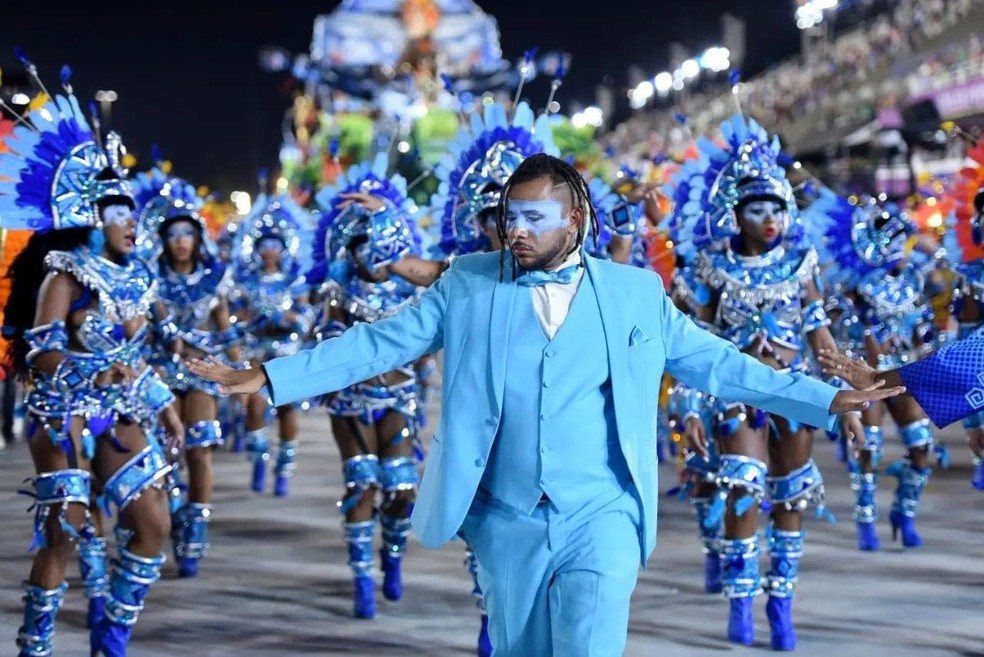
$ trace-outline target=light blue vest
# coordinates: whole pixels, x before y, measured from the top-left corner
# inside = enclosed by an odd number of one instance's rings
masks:
[[[501,422],[481,484],[486,495],[525,513],[531,513],[545,493],[563,514],[612,501],[631,487],[631,477],[619,447],[604,330],[594,289],[589,276],[584,275],[568,315],[553,340],[548,340],[537,318],[529,289],[517,289],[510,325]]]

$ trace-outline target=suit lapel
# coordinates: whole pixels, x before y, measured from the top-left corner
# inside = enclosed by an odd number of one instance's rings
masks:
[[[628,402],[624,394],[629,391],[621,389],[628,382],[627,365],[628,336],[623,318],[624,308],[630,307],[621,299],[621,290],[616,281],[609,280],[604,267],[600,266],[597,259],[586,254],[584,257],[586,269],[594,287],[605,335],[605,343],[607,349],[616,419],[616,423],[620,438],[627,437],[626,417],[630,409],[624,405]]]
[[[510,324],[514,298],[518,287],[512,280],[512,260],[510,255],[507,251],[502,283],[498,281],[498,272],[497,267],[493,272],[492,300],[489,321],[489,364],[496,404],[496,409],[501,409],[504,390],[504,381]]]

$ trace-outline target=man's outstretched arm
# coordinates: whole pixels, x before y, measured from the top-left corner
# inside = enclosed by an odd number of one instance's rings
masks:
[[[274,405],[283,405],[339,390],[414,361],[424,354],[438,350],[443,344],[444,317],[447,307],[452,274],[449,270],[431,287],[424,291],[419,300],[391,317],[372,323],[357,324],[340,335],[294,355],[271,360],[263,364],[262,372],[255,370],[235,371],[214,360],[192,360],[188,366],[195,374],[219,383],[224,394],[257,392],[266,385]]]

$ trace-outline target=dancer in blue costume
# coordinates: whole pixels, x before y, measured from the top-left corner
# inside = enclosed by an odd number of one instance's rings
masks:
[[[434,215],[441,217],[442,239],[440,245],[444,255],[452,257],[501,250],[502,244],[496,226],[496,211],[499,205],[501,192],[509,178],[526,157],[541,152],[557,156],[559,152],[552,140],[551,129],[545,118],[537,120],[527,104],[521,103],[511,115],[501,105],[495,104],[486,107],[481,114],[476,112],[460,129],[457,136],[450,146],[450,152],[434,171],[440,183],[438,193],[433,197]],[[488,632],[488,620],[478,579],[478,564],[473,550],[466,545],[465,565],[473,580],[473,593],[482,616],[477,649],[478,657],[488,657],[493,653]]]
[[[212,448],[224,442],[218,419],[217,392],[215,384],[195,376],[184,367],[182,358],[225,354],[234,364],[239,362],[238,334],[231,322],[226,296],[232,284],[228,268],[217,259],[204,222],[198,212],[204,203],[190,183],[163,172],[161,158],[157,156],[158,166],[136,178],[135,185],[139,231],[138,246],[147,261],[156,265],[160,281],[159,297],[168,314],[168,319],[158,324],[158,339],[152,361],[178,399],[176,405],[186,428],[185,459],[188,468],[187,495],[178,490],[172,491],[172,532],[179,575],[185,577],[197,576],[200,560],[207,552],[208,525],[212,515]]]
[[[761,363],[782,372],[807,372],[806,347],[836,349],[824,310],[817,255],[811,244],[816,241],[800,218],[792,190],[780,163],[780,144],[752,120],[738,115],[721,125],[724,147],[700,140],[701,158],[685,164],[675,178],[675,215],[670,224],[679,255],[694,256],[692,288],[681,278],[683,297],[701,321]],[[766,610],[770,623],[773,649],[792,650],[797,641],[792,619],[792,602],[805,535],[801,516],[810,503],[816,504],[818,516],[825,514],[823,479],[811,456],[814,427],[822,425],[775,413],[718,395],[715,401],[715,432],[720,456],[716,481],[717,489],[703,522],[710,529],[724,516],[724,529],[720,544],[723,587],[731,606],[727,635],[732,642],[750,644],[754,641],[753,599],[763,588],[769,597]],[[772,512],[766,538],[772,566],[763,583],[759,573],[758,511],[760,502],[768,497]],[[861,432],[857,417],[844,418],[851,432]],[[700,437],[699,412],[690,412],[696,435]],[[694,447],[706,456],[702,440]],[[711,248],[726,239],[724,249]]]
[[[174,397],[141,356],[150,325],[147,314],[155,310],[157,282],[155,272],[133,256],[135,241],[134,202],[120,162],[124,152],[117,137],[110,135],[104,150],[72,95],[69,67],[63,67],[61,79],[66,95],[56,96],[25,116],[6,143],[11,152],[0,155],[0,223],[5,228],[37,231],[11,267],[12,293],[5,310],[6,332],[13,337],[13,362],[26,380],[31,452],[37,472],[28,491],[36,506],[33,547],[39,548],[25,584],[24,619],[17,640],[20,657],[42,657],[52,654],[55,618],[68,587],[64,577],[68,560],[77,544],[83,552],[83,579],[90,602],[91,648],[93,656],[123,657],[150,586],[159,579],[170,522],[163,482],[172,467],[152,431],[159,421],[170,435],[169,454],[178,453],[184,432],[173,404]],[[107,567],[105,542],[98,539],[88,511],[94,480],[106,513],[111,502],[116,508],[118,557]],[[35,66],[21,54],[24,65],[45,94]]]
[[[402,563],[410,532],[410,512],[416,497],[420,451],[416,448],[419,387],[412,361],[393,370],[350,386],[329,397],[327,402],[334,436],[342,457],[347,491],[339,507],[345,518],[344,529],[354,581],[354,615],[358,618],[374,618],[376,611],[373,542],[378,519],[383,543],[379,553],[384,578],[382,590],[385,597],[393,601],[403,598]],[[404,178],[387,174],[386,154],[381,154],[373,161],[352,166],[335,184],[321,190],[316,199],[325,212],[314,237],[313,266],[307,280],[325,299],[325,322],[317,332],[318,340],[330,340],[355,324],[371,323],[392,315],[415,300],[419,292],[417,285],[429,285],[442,273],[443,264],[419,259],[419,238]]]
[[[697,387],[815,425],[829,426],[835,414],[862,408],[870,401],[898,394],[899,390],[841,391],[798,373],[781,373],[742,354],[732,344],[700,330],[670,304],[657,274],[599,260],[583,253],[585,236],[597,227],[586,183],[569,164],[541,153],[524,159],[501,192],[497,230],[508,250],[460,257],[418,300],[387,319],[354,325],[340,336],[294,356],[268,361],[262,369],[241,372],[214,361],[191,361],[192,371],[221,383],[224,393],[257,392],[266,385],[277,404],[345,388],[443,347],[445,351],[442,415],[411,520],[423,544],[436,548],[461,533],[475,551],[495,655],[619,655],[626,644],[630,597],[639,571],[655,546],[656,486],[654,428],[656,402],[663,369]]]
[[[242,337],[243,356],[255,367],[267,359],[297,353],[313,328],[314,314],[308,300],[308,288],[299,258],[302,232],[311,230],[312,218],[287,195],[272,196],[260,195],[254,203],[252,212],[237,229],[236,256],[234,260],[234,286],[229,296],[230,308]],[[260,394],[248,398],[245,427],[246,449],[252,464],[251,489],[259,493],[265,490],[268,464],[272,457],[268,434],[268,399]],[[273,492],[277,497],[289,494],[289,480],[295,469],[298,429],[295,405],[276,406],[280,443],[273,466],[275,478]]]
[[[926,289],[926,269],[915,265],[906,244],[917,228],[904,212],[893,204],[879,204],[873,199],[862,199],[854,205],[826,190],[810,208],[827,215],[826,240],[831,278],[844,289],[838,322],[841,331],[850,330],[852,334],[841,338],[855,342],[853,351],[864,355],[870,364],[881,370],[893,369],[923,355],[937,344],[937,333]],[[930,460],[933,437],[927,416],[911,398],[904,397],[888,401],[887,408],[897,426],[907,451],[905,461],[893,465],[888,471],[899,479],[890,518],[894,539],[900,530],[904,547],[918,547],[922,542],[914,523],[921,493],[931,472]],[[882,448],[882,406],[876,405],[863,412],[864,439],[858,450],[849,450],[849,466],[853,487],[857,496],[854,514],[860,550],[878,551],[880,544],[877,533],[877,470]]]

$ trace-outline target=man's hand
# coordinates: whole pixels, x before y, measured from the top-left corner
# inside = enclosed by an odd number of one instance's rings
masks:
[[[705,459],[709,458],[707,447],[707,438],[703,423],[700,419],[694,416],[690,416],[685,420],[684,427],[684,435],[689,449],[695,452]]]
[[[861,358],[852,358],[843,352],[826,349],[821,349],[817,354],[817,359],[820,364],[825,375],[839,377],[856,389],[861,390],[874,389],[879,380],[879,372]]]
[[[906,391],[905,387],[884,388],[884,381],[878,381],[875,385],[863,390],[841,390],[837,392],[830,406],[830,413],[840,415],[854,411],[862,411],[868,408],[872,402],[879,401],[901,395]]]
[[[188,369],[196,375],[219,384],[219,392],[224,395],[235,394],[251,394],[259,392],[266,383],[266,376],[262,368],[236,370],[211,356],[204,360],[198,359],[192,359],[187,362]]]
[[[167,458],[171,461],[177,461],[184,444],[184,439],[185,429],[173,404],[162,411],[159,417],[161,424],[169,437],[164,447]]]

